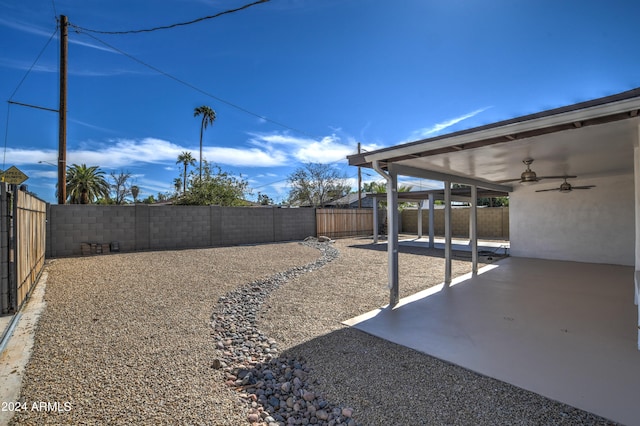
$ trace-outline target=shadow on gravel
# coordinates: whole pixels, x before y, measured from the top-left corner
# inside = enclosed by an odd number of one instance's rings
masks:
[[[444,250],[435,248],[421,247],[410,245],[405,245],[401,243],[399,245],[399,252],[401,253],[427,256],[439,258],[444,258]],[[356,244],[348,246],[351,248],[371,250],[387,252],[387,244],[379,244],[369,243],[367,244]],[[467,252],[454,250],[452,253],[453,258],[460,260],[471,260],[471,253]]]
[[[303,359],[310,370],[307,380],[311,390],[336,406],[353,408],[353,419],[357,424],[370,425],[406,424],[419,425],[448,424],[452,425],[539,424],[611,424],[604,419],[567,405],[552,401],[536,394],[473,372],[406,347],[373,336],[353,328],[344,328],[316,338],[284,351],[281,356],[291,359]]]

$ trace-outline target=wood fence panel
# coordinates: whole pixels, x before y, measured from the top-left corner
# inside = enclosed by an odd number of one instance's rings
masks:
[[[352,236],[373,235],[373,213],[372,209],[316,209],[317,235],[335,238]]]
[[[26,299],[37,281],[44,266],[46,244],[46,203],[39,199],[23,191],[15,191],[15,216],[14,221],[16,246],[15,266],[16,278],[15,308],[19,309]]]

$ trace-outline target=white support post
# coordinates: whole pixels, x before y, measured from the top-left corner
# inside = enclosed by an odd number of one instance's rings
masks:
[[[477,276],[478,270],[478,251],[477,228],[477,188],[474,184],[471,188],[471,198],[470,221],[470,240],[472,255],[472,274]]]
[[[635,204],[635,267],[634,282],[635,292],[634,301],[638,308],[638,333],[637,342],[638,350],[640,350],[640,283],[640,145],[640,126],[638,126],[638,133],[634,142],[634,182]]]
[[[373,243],[378,243],[378,233],[379,229],[378,216],[378,199],[374,194],[373,199]]]
[[[372,168],[386,180],[387,202],[387,242],[388,264],[388,285],[390,292],[390,306],[394,306],[398,304],[399,300],[399,284],[398,251],[399,244],[398,241],[398,225],[399,221],[397,181],[398,173],[391,168],[386,172],[382,168],[376,159],[372,163]]]
[[[390,305],[395,306],[399,301],[399,284],[398,251],[399,244],[398,241],[398,225],[399,219],[398,206],[397,173],[391,171],[390,178],[387,182],[388,226],[388,269],[390,293]]]
[[[444,216],[445,228],[445,276],[444,283],[446,287],[451,283],[452,277],[452,231],[451,208],[451,182],[445,180],[444,185],[445,218]]]
[[[434,228],[435,230],[434,221],[434,210],[435,202],[434,198],[435,198],[433,193],[430,193],[429,196],[429,248],[433,248],[435,247],[434,238]]]
[[[417,217],[417,227],[418,227],[417,231],[418,235],[417,236],[419,239],[422,238],[423,232],[422,210],[423,206],[423,202],[422,200],[417,203],[418,210],[417,211],[418,216]]]

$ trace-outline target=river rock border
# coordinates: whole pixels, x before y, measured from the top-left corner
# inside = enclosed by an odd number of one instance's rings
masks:
[[[292,268],[261,280],[257,280],[240,287],[220,298],[211,318],[212,334],[216,346],[218,358],[213,360],[212,368],[223,370],[226,384],[239,392],[240,402],[249,406],[248,422],[257,425],[279,426],[314,424],[332,426],[356,426],[353,416],[353,409],[332,404],[320,394],[315,392],[308,378],[312,368],[305,360],[278,355],[277,342],[262,333],[257,327],[256,321],[259,310],[271,293],[289,280],[319,268],[337,258],[340,252],[324,239],[317,239],[309,237],[301,244],[318,249],[322,253],[319,259],[306,265]]]

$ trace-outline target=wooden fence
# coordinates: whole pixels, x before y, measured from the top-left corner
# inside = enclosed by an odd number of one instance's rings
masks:
[[[17,191],[16,216],[15,226],[16,234],[16,272],[17,296],[16,305],[18,309],[24,302],[36,283],[44,266],[46,246],[45,242],[46,234],[46,203],[39,199],[23,191]]]
[[[2,225],[0,229],[1,249],[2,291],[1,304],[2,314],[14,313],[20,309],[38,280],[44,266],[46,243],[46,203],[24,191],[17,190],[17,186],[2,184],[1,217]]]
[[[331,238],[366,235],[373,235],[373,209],[316,209],[316,214],[317,236],[326,236]]]

